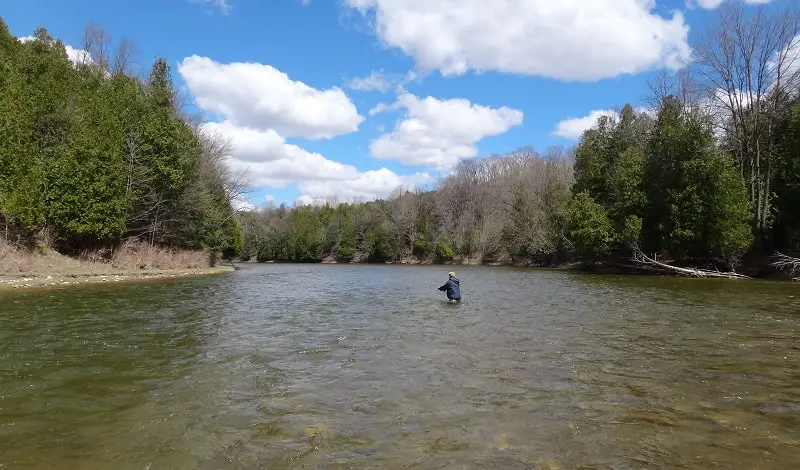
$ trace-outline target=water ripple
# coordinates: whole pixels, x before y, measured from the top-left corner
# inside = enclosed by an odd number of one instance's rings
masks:
[[[794,285],[622,276],[581,276],[555,272],[491,268],[458,268],[466,301],[459,305],[446,305],[436,288],[446,277],[447,267],[285,265],[259,265],[224,276],[130,285],[96,286],[10,293],[0,298],[0,468],[138,469],[297,468],[605,468],[795,468],[800,436],[799,310]]]

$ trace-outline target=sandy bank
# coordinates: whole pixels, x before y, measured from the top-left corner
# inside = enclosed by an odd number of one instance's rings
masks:
[[[95,253],[86,253],[78,257],[66,256],[46,247],[41,247],[35,250],[23,250],[0,241],[0,290],[52,286],[62,286],[92,283],[127,282],[215,274],[233,271],[233,266],[219,264],[214,267],[210,266],[208,254],[200,251],[170,250],[138,244],[126,245],[117,249],[109,259],[103,259]]]
[[[12,289],[89,284],[90,283],[106,283],[127,282],[195,276],[226,273],[234,271],[233,266],[218,266],[213,268],[146,270],[121,270],[104,273],[87,273],[16,275],[0,275],[0,291]]]
[[[175,269],[127,271],[121,271],[105,273],[84,273],[36,275],[22,275],[16,276],[0,275],[0,291],[11,289],[63,286],[97,283],[146,281],[146,280],[175,278],[225,273],[234,271],[233,266],[218,266],[213,268],[185,269]]]

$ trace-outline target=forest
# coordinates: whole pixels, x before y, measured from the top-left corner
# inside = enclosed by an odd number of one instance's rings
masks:
[[[136,70],[133,43],[124,39],[114,46],[102,27],[88,27],[81,47],[89,54],[77,60],[69,57],[65,45],[40,27],[31,38],[16,39],[0,18],[0,228],[3,242],[30,249],[46,245],[66,254],[112,250],[131,241],[178,250],[202,250],[244,260],[302,262],[389,262],[514,264],[551,266],[578,261],[592,263],[634,259],[661,259],[677,265],[736,270],[750,259],[800,251],[800,152],[800,15],[795,7],[776,11],[729,1],[717,11],[717,19],[693,46],[694,61],[676,73],[663,73],[650,82],[650,98],[645,106],[624,104],[612,115],[602,117],[571,147],[519,148],[504,154],[464,160],[433,188],[399,188],[387,199],[366,202],[330,200],[320,205],[266,206],[250,211],[236,211],[231,204],[244,188],[225,163],[231,145],[221,137],[204,131],[198,118],[186,112],[165,60],[157,59],[148,70]]]
[[[31,249],[47,246],[66,254],[79,254],[87,250],[108,251],[130,242],[181,250],[200,250],[232,256],[241,249],[242,238],[231,202],[237,191],[237,182],[224,163],[229,144],[218,136],[203,132],[195,119],[184,112],[166,60],[160,59],[141,72],[135,68],[135,45],[126,38],[113,45],[108,34],[100,26],[88,26],[82,46],[87,53],[71,60],[62,41],[52,39],[45,28],[38,28],[32,37],[17,39],[0,18],[0,216],[1,240],[9,245]]]
[[[800,131],[800,16],[795,8],[773,12],[761,7],[751,9],[738,2],[729,2],[719,9],[716,20],[693,46],[695,60],[676,74],[664,72],[650,82],[650,98],[646,106],[623,105],[613,116],[602,116],[571,148],[555,147],[539,152],[527,146],[504,154],[461,161],[453,173],[431,189],[399,188],[386,200],[340,203],[334,199],[321,204],[290,207],[269,205],[237,216],[244,235],[241,258],[260,261],[343,262],[504,263],[551,266],[574,261],[597,263],[623,259],[654,260],[643,252],[678,265],[736,270],[748,259],[761,259],[775,252],[792,253],[800,248]]]

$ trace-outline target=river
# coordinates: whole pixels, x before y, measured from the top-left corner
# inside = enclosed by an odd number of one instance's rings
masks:
[[[446,280],[448,267],[372,265],[274,265],[249,265],[234,273],[191,279],[0,292],[0,469],[268,469],[301,468],[695,469],[797,469],[800,454],[800,286],[784,283],[569,274],[565,272],[483,267],[456,267],[465,302],[449,305],[435,288]]]

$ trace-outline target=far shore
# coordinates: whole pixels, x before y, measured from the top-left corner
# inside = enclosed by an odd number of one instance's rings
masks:
[[[69,286],[99,283],[125,283],[209,275],[236,271],[235,264],[245,265],[261,263],[253,259],[224,261],[211,268],[206,254],[198,252],[177,251],[173,252],[140,246],[134,250],[120,254],[112,262],[94,261],[65,256],[48,249],[35,253],[16,250],[6,251],[0,266],[0,292],[19,289]],[[549,263],[536,263],[531,260],[485,259],[478,257],[458,257],[442,262],[429,257],[421,259],[413,256],[404,256],[399,259],[385,264],[399,265],[446,266],[488,266],[539,269],[593,274],[676,275],[624,260],[617,259],[593,262],[554,260]],[[789,280],[785,274],[764,268],[766,262],[760,260],[750,260],[748,272],[752,277],[773,280]],[[384,264],[369,260],[359,254],[354,259],[344,260],[329,256],[313,264]],[[275,261],[264,261],[269,264]]]
[[[535,262],[531,260],[514,261],[509,259],[493,260],[483,260],[479,258],[463,258],[457,257],[447,261],[435,261],[429,258],[421,259],[414,257],[402,257],[395,261],[369,261],[362,257],[346,260],[338,259],[328,256],[319,261],[311,261],[307,263],[303,263],[292,261],[277,261],[273,260],[257,261],[253,259],[236,261],[243,264],[314,264],[337,265],[359,265],[380,264],[430,266],[480,266],[522,268],[589,274],[687,277],[678,273],[645,265],[628,260],[617,259],[599,260],[594,262],[574,261],[560,261],[549,263]],[[783,272],[771,266],[763,259],[755,259],[743,266],[740,272],[745,273],[749,278],[773,281],[800,281]],[[687,276],[691,278],[705,278],[701,276]],[[710,276],[705,279],[716,277]]]

